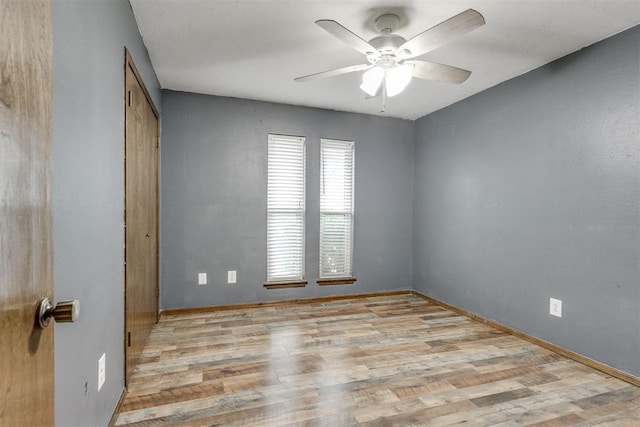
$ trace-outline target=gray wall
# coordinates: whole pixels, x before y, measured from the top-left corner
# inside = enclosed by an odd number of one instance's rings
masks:
[[[129,49],[156,103],[160,107],[160,90],[127,0],[53,0],[53,91],[54,99],[53,122],[54,286],[55,300],[78,298],[81,303],[81,313],[77,324],[55,325],[55,400],[56,424],[60,426],[95,426],[107,424],[123,388],[124,341],[123,322],[124,252],[123,209],[124,59],[124,47]],[[106,384],[97,392],[97,360],[106,351]]]
[[[214,305],[411,288],[416,289],[640,376],[640,141],[639,32],[637,28],[412,123],[407,121],[225,98],[170,92],[163,92],[162,207],[162,304],[164,308]],[[123,65],[124,47],[129,48],[158,108],[161,93],[127,0],[54,0],[54,166],[53,171],[55,300],[79,298],[83,308],[78,324],[55,326],[56,424],[62,426],[106,425],[123,387]],[[269,291],[261,287],[265,277],[266,169],[266,134],[271,132],[306,136],[308,145],[307,288]],[[355,286],[317,287],[319,139],[324,137],[356,140]],[[97,359],[107,352],[107,380],[101,392],[97,392]],[[547,315],[549,296],[564,300],[564,317],[558,320]],[[226,270],[238,270],[238,284],[226,285]],[[209,273],[209,286],[197,286],[197,272]]]
[[[236,99],[167,91],[163,91],[162,194],[161,299],[163,308],[203,306],[344,294],[362,293],[411,288],[412,166],[414,123],[409,121]],[[276,133],[307,136],[306,278],[310,281],[306,288],[279,290],[265,290],[262,285],[266,277],[266,162],[268,133]],[[319,180],[319,145],[321,137],[355,140],[355,238],[354,271],[357,281],[354,285],[320,287],[314,282],[318,278]],[[226,284],[227,270],[237,270],[237,285]],[[198,272],[208,272],[209,285],[197,286]]]
[[[640,26],[630,30],[428,116],[417,121],[414,171],[414,217],[413,276],[415,289],[628,372],[640,376]],[[549,316],[549,296],[563,300],[563,319]]]

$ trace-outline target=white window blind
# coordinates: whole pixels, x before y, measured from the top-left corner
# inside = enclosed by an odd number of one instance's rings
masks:
[[[267,224],[267,282],[286,281],[304,279],[304,261],[305,237],[304,233],[305,211],[305,138],[270,134],[268,138],[268,155]]]
[[[350,141],[344,141],[321,139],[321,169],[320,224],[320,278],[352,277],[353,224],[354,194],[354,143]]]

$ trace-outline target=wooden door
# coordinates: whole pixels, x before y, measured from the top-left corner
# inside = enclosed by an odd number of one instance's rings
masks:
[[[127,383],[147,341],[158,314],[158,115],[130,56],[126,53],[125,91],[125,259],[125,383]]]
[[[52,263],[51,160],[52,139],[51,124],[52,93],[51,88],[51,13],[49,0],[0,0],[0,426],[37,426],[54,424],[53,326],[43,330],[35,325],[36,306],[42,297],[52,297],[53,289]]]

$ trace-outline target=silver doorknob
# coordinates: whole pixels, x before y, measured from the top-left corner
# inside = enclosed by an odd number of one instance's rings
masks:
[[[46,328],[49,324],[52,317],[58,323],[75,322],[79,315],[80,305],[78,300],[62,301],[54,306],[48,298],[43,298],[40,302],[37,317],[38,315],[38,323],[41,328]]]

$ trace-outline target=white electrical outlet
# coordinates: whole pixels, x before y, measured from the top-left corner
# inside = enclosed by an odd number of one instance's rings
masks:
[[[106,353],[103,353],[103,354],[98,361],[98,390],[99,392],[106,380]]]
[[[229,284],[233,284],[236,283],[236,271],[228,271],[228,282]]]
[[[550,315],[552,315],[558,317],[562,317],[562,300],[551,298],[550,299]]]
[[[198,276],[198,285],[206,285],[207,283],[207,273],[199,273]]]

